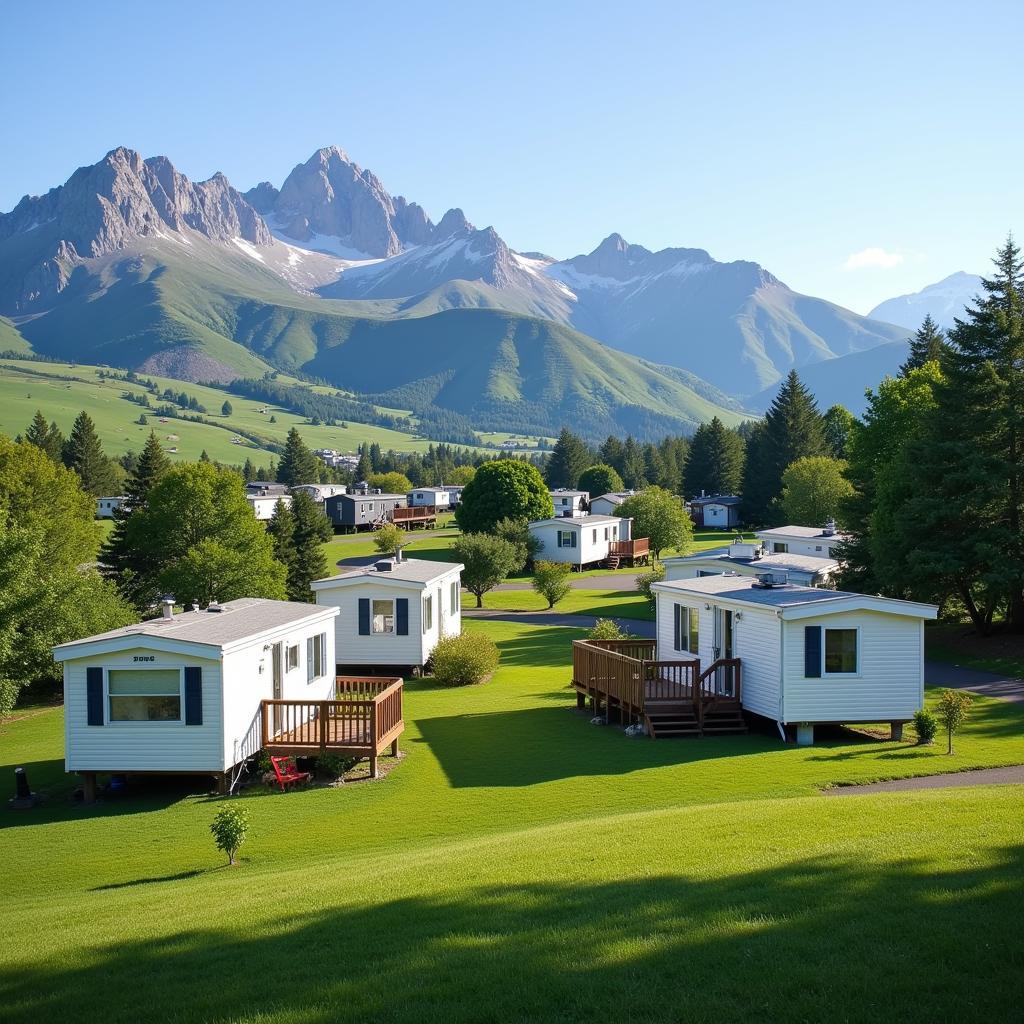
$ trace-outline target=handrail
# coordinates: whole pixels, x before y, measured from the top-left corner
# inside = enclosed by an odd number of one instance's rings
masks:
[[[737,658],[720,658],[713,662],[700,676],[699,681],[701,700],[705,703],[723,699],[731,701],[742,701],[741,682],[741,660]]]

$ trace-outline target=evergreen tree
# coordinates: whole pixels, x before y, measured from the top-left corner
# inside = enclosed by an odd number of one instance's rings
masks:
[[[620,472],[626,486],[631,489],[640,490],[648,483],[645,475],[646,467],[642,448],[630,434],[623,446],[622,465]]]
[[[709,495],[730,495],[739,493],[742,480],[745,452],[744,443],[737,433],[725,427],[717,415],[711,422],[701,424],[691,441],[685,471],[688,494],[696,496],[703,492]]]
[[[318,460],[302,439],[297,429],[293,426],[288,433],[284,449],[277,470],[277,481],[286,484],[290,487],[305,483],[315,482],[319,480]]]
[[[370,445],[369,455],[372,471],[376,472],[381,471],[383,457],[381,448],[379,444],[375,442]],[[433,451],[433,447],[431,444],[431,454]]]
[[[743,507],[746,520],[754,524],[775,523],[780,512],[778,502],[782,488],[782,475],[786,468],[799,458],[829,454],[829,448],[825,440],[823,420],[813,396],[801,381],[796,371],[791,370],[764,418],[762,430],[752,432],[748,446],[743,485]]]
[[[900,503],[892,512],[897,537],[915,550],[910,585],[922,596],[954,593],[962,601],[978,631],[989,633],[996,614],[1001,612],[1010,631],[1024,631],[1024,262],[1011,237],[994,258],[995,274],[982,282],[984,290],[950,334],[951,346],[942,360],[943,379],[935,391],[936,405],[921,439],[908,444],[894,482]]]
[[[599,453],[602,463],[612,466],[622,477],[623,472],[625,453],[624,444],[617,438],[610,435],[603,443],[600,448]]]
[[[64,464],[78,475],[84,490],[94,496],[116,494],[120,486],[120,471],[114,462],[107,457],[103,450],[92,420],[86,412],[82,411],[75,420],[71,434],[64,446],[63,453]]]
[[[221,412],[224,417],[228,417],[232,415],[233,408],[229,400],[225,400],[222,406]]]
[[[251,482],[255,480],[257,471],[255,466],[250,457],[247,457],[243,467],[243,476],[246,482]]]
[[[655,483],[674,494],[682,494],[684,490],[684,470],[688,460],[689,444],[687,438],[676,436],[667,436],[659,445],[662,468],[662,475]]]
[[[545,480],[550,488],[576,488],[581,474],[592,462],[591,452],[581,438],[574,434],[567,428],[563,427],[553,449],[548,458],[545,470]]]
[[[308,601],[312,600],[311,581],[327,576],[328,565],[322,545],[333,536],[332,527],[320,504],[305,492],[298,492],[292,497],[291,514],[294,525],[293,541],[294,545],[294,558],[288,566],[287,587],[289,599],[297,601]]]
[[[357,482],[368,481],[369,478],[373,471],[372,462],[369,455],[368,449],[368,445],[364,443],[359,449],[360,453],[359,459],[355,469],[355,477]]]
[[[205,463],[210,463],[211,460],[205,447],[201,452],[199,461]]]
[[[934,321],[930,314],[926,314],[925,318],[915,335],[910,341],[908,358],[900,368],[900,376],[906,376],[911,370],[920,368],[928,361],[940,361],[949,348],[945,334]]]
[[[64,438],[55,421],[48,425],[41,411],[37,410],[32,422],[26,432],[24,440],[39,447],[55,462],[61,462],[64,442]]]
[[[285,566],[289,576],[293,571],[296,556],[295,537],[295,519],[290,506],[286,501],[278,500],[270,520],[267,525],[267,531],[273,542],[273,550],[275,559]]]

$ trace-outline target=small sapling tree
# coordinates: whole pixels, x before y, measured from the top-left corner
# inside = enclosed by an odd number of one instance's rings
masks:
[[[235,866],[235,855],[247,836],[249,825],[248,813],[243,809],[235,807],[223,807],[216,814],[210,826],[217,848],[227,854],[229,866]]]

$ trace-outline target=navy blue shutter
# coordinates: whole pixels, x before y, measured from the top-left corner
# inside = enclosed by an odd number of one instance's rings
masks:
[[[370,635],[370,602],[368,598],[360,598],[358,601],[358,629],[359,635]]]
[[[571,536],[572,538],[571,544],[573,548],[578,547],[578,536],[576,532],[572,532]]]
[[[409,601],[405,598],[398,598],[395,603],[396,613],[396,631],[398,635],[408,635],[409,629]]]
[[[682,650],[682,636],[681,631],[682,607],[678,604],[674,604],[674,650],[678,651]]]
[[[805,678],[821,678],[822,626],[805,626],[804,632]]]
[[[86,672],[87,696],[87,726],[104,726],[103,694],[103,669],[99,667],[87,667]]]
[[[203,725],[202,704],[202,670],[198,667],[185,667],[185,725],[190,726],[199,726]]]

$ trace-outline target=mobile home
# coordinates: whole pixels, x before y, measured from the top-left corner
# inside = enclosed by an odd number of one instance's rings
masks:
[[[761,541],[751,542],[740,539],[725,547],[708,550],[693,555],[668,557],[661,559],[666,571],[666,580],[692,579],[727,573],[753,577],[765,572],[785,572],[791,582],[808,586],[828,586],[840,563],[831,558],[801,554],[770,553]]]
[[[333,495],[325,500],[325,510],[336,531],[341,530],[347,532],[370,529],[392,519],[394,510],[407,507],[407,496],[403,494],[387,494],[371,490]]]
[[[572,516],[588,510],[589,492],[560,488],[551,490],[550,494],[553,504],[555,517]]]
[[[409,507],[433,507],[438,511],[442,511],[448,508],[450,503],[450,493],[445,487],[425,487],[412,490],[407,496]]]
[[[427,663],[439,638],[461,633],[461,564],[409,559],[399,555],[313,582],[312,587],[318,605],[331,608],[335,613],[335,648],[346,670],[378,671],[385,668],[410,668],[418,672]]]
[[[96,518],[105,519],[113,518],[118,511],[127,500],[127,496],[108,496],[96,498]]]
[[[774,554],[800,555],[823,558],[834,558],[840,546],[850,539],[850,535],[839,531],[834,520],[830,520],[823,528],[806,527],[790,525],[757,531],[756,536],[763,544],[766,550]]]
[[[739,526],[741,522],[740,511],[742,500],[740,496],[730,495],[703,496],[692,499],[689,503],[690,513],[695,525],[710,528],[730,529]]]
[[[646,561],[649,553],[647,539],[632,539],[632,519],[582,513],[572,517],[557,517],[528,524],[529,533],[540,541],[540,548],[536,557],[540,560],[568,563],[580,571],[587,566],[606,565],[619,560]]]
[[[257,494],[250,493],[245,496],[256,519],[263,522],[267,522],[272,518],[278,502],[283,502],[285,506],[290,506],[292,501],[291,495],[285,493]]]
[[[261,713],[264,699],[330,700],[335,694],[335,607],[249,598],[179,614],[165,601],[164,616],[55,647],[54,658],[64,669],[66,771],[83,774],[87,799],[94,797],[97,774],[211,774],[223,790],[233,769],[262,746]]]

